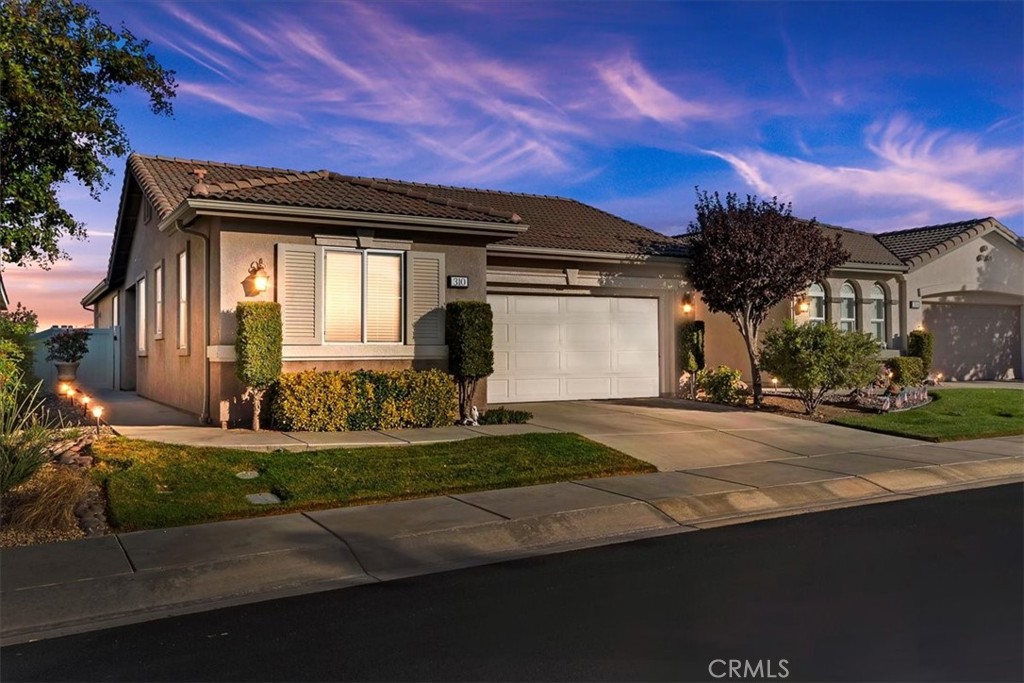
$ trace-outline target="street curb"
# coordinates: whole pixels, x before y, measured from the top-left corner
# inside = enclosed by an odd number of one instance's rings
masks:
[[[67,578],[46,584],[19,586],[0,592],[4,612],[0,645],[9,645],[222,607],[555,553],[824,510],[891,501],[961,489],[1024,482],[1024,459],[1014,457],[952,465],[919,467],[875,475],[847,476],[819,481],[643,501],[614,493],[622,502],[509,519],[497,519],[412,533],[362,535],[334,531],[317,520],[317,513],[302,515],[329,531],[330,540],[310,547],[289,547],[270,552],[251,552],[190,566],[117,571],[92,579]],[[4,565],[34,555],[13,549],[4,552]],[[93,544],[60,548],[98,548],[95,538],[67,544]],[[21,567],[14,574],[31,577],[31,568]]]

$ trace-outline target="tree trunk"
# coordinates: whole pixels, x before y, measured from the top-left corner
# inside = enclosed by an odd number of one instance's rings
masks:
[[[753,407],[757,408],[761,408],[763,404],[763,395],[759,364],[755,350],[757,343],[757,330],[753,329],[749,335],[743,335],[746,345],[751,368],[751,383],[753,402]]]
[[[261,389],[251,389],[251,392],[253,400],[253,416],[252,429],[255,433],[260,431],[260,416],[262,400],[264,391]]]

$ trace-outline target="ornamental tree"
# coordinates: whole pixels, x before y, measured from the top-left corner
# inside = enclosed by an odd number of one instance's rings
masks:
[[[455,377],[459,392],[460,421],[465,422],[470,415],[473,397],[479,380],[493,373],[494,356],[493,351],[493,315],[490,305],[482,301],[457,301],[446,304],[446,339],[449,350],[449,372]]]
[[[724,203],[718,193],[710,194],[697,189],[696,220],[689,224],[691,260],[690,279],[710,311],[729,315],[743,337],[750,364],[754,407],[762,405],[762,388],[758,358],[759,331],[771,309],[806,289],[812,282],[822,279],[834,268],[845,262],[849,257],[838,236],[828,237],[814,220],[806,221],[791,216],[791,204],[780,203],[777,198],[761,200],[751,194],[742,202],[735,193],[727,193]]]
[[[264,394],[279,378],[282,368],[282,325],[280,304],[275,302],[240,302],[236,309],[237,330],[235,343],[236,359],[236,375],[247,388],[242,398],[251,398],[253,402],[253,431],[260,431],[260,416]]]
[[[804,404],[806,413],[810,415],[815,412],[828,393],[841,388],[858,388],[868,385],[877,376],[881,363],[878,358],[877,342],[870,335],[857,332],[841,332],[836,326],[810,323],[798,326],[788,319],[782,327],[768,331],[760,358],[763,367],[781,379]]]
[[[105,179],[111,172],[105,159],[126,154],[129,148],[126,132],[117,120],[118,111],[109,98],[130,86],[141,88],[148,96],[153,113],[170,115],[175,85],[172,72],[163,69],[147,50],[149,42],[137,39],[124,25],[118,31],[102,22],[94,9],[72,0],[0,0],[0,76],[3,116],[0,120],[0,157],[4,167],[0,182],[0,249],[2,261],[22,265],[37,263],[45,268],[66,255],[57,244],[63,237],[84,238],[87,231],[58,202],[57,187],[72,177],[85,186],[96,200],[107,185]]]

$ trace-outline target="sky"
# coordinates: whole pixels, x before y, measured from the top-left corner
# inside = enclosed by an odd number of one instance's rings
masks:
[[[93,2],[104,20],[151,41],[150,50],[178,81],[174,118],[154,116],[141,92],[129,91],[114,98],[134,149],[142,153],[537,193],[573,197],[670,235],[684,232],[694,213],[695,189],[775,197],[792,202],[794,214],[865,231],[877,232],[992,215],[1020,234],[1024,223],[1024,2],[797,3],[663,2],[204,2]],[[78,301],[105,276],[126,160],[112,159],[115,175],[97,203],[78,185],[61,186],[61,202],[88,227],[89,239],[63,245],[71,258],[48,270],[7,267],[3,274],[10,298],[37,310],[41,326],[92,323]]]

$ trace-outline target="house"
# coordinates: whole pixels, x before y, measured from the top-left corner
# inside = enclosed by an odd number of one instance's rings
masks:
[[[952,381],[987,379],[1021,379],[1024,335],[1024,241],[993,217],[873,234],[822,224],[822,231],[839,235],[851,258],[822,282],[813,284],[802,298],[776,307],[766,325],[770,326],[790,317],[799,323],[817,320],[832,322],[841,328],[871,333],[884,345],[883,356],[905,351],[908,333],[918,328],[932,331],[935,341],[932,372]],[[749,378],[749,364],[741,336],[727,316],[708,312],[698,299],[693,311],[706,325],[706,362],[710,365],[725,364],[745,370],[744,376]]]
[[[132,154],[128,160],[107,275],[81,302],[93,310],[95,327],[117,330],[116,387],[198,415],[201,420],[244,419],[246,410],[234,369],[235,308],[239,301],[277,300],[282,306],[284,370],[447,367],[443,304],[458,299],[488,300],[494,311],[495,372],[477,392],[477,404],[549,400],[672,395],[679,374],[675,330],[682,319],[682,301],[690,296],[684,277],[683,247],[676,240],[571,199],[355,177],[324,171],[309,172]]]

